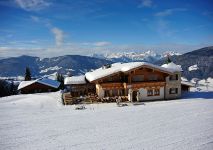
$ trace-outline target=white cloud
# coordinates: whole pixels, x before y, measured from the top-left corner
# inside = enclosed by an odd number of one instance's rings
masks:
[[[175,8],[171,9],[167,9],[163,11],[156,13],[155,16],[159,17],[163,17],[171,15],[175,12],[187,11],[187,9],[183,8]]]
[[[51,30],[55,37],[56,46],[62,46],[64,37],[64,32],[60,29],[55,27],[51,29]]]
[[[53,33],[55,40],[55,44],[57,47],[62,46],[64,39],[64,34],[63,30],[60,29],[56,27],[54,27],[48,19],[42,18],[35,16],[30,16],[30,17],[34,22],[43,24],[48,30]]]
[[[23,55],[37,56],[43,58],[48,57],[52,57],[66,55],[90,55],[96,53],[103,54],[115,52],[131,52],[137,49],[137,52],[143,52],[148,50],[152,50],[157,52],[158,53],[164,52],[167,51],[176,51],[182,53],[208,46],[210,46],[213,44],[209,43],[203,43],[195,45],[182,44],[168,43],[157,44],[149,45],[114,45],[110,47],[106,48],[107,47],[90,47],[92,48],[83,47],[78,43],[71,43],[72,46],[64,44],[60,49],[56,47],[38,48],[15,47],[0,46],[0,56],[3,57],[13,57]]]
[[[40,22],[40,18],[36,16],[30,16],[32,20],[36,22]]]
[[[153,5],[153,4],[152,0],[141,0],[141,2],[139,6],[138,5],[139,8],[144,7],[152,7]]]
[[[20,7],[25,10],[28,11],[37,11],[47,7],[51,5],[51,3],[44,0],[15,0],[15,1],[19,6]]]
[[[168,16],[172,14],[173,12],[173,10],[172,9],[168,9],[163,11],[162,11],[155,14],[155,16],[163,17],[164,16]]]
[[[111,43],[106,41],[100,41],[102,42],[97,42],[92,45],[99,47],[107,46],[111,45]]]
[[[106,41],[100,41],[96,42],[86,42],[79,44],[83,46],[94,47],[94,46],[97,47],[104,47],[109,46],[113,43]]]

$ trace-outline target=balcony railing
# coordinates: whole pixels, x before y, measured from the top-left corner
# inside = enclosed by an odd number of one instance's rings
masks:
[[[103,83],[101,84],[102,88],[124,88],[124,84],[122,83]]]
[[[166,82],[164,81],[150,81],[146,82],[138,82],[128,83],[126,84],[126,88],[132,88],[147,87],[152,87],[161,86],[159,87],[164,86],[165,86]]]
[[[104,83],[100,84],[102,88],[110,88],[108,89],[113,88],[133,88],[148,87],[163,86],[165,86],[166,82],[164,81],[149,81],[147,82],[139,82],[125,83],[126,82],[122,83]]]

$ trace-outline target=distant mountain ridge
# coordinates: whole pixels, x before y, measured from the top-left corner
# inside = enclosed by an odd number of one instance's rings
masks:
[[[162,65],[165,61],[168,53],[171,57],[172,61],[179,65],[181,65],[183,69],[182,75],[188,79],[197,78],[203,79],[204,78],[213,77],[213,46],[207,47],[197,50],[180,55],[180,54],[173,52],[169,52],[159,55],[152,51],[148,51],[144,53],[137,53],[133,52],[129,53],[113,53],[109,55],[102,55],[96,54],[92,56],[94,57],[75,55],[68,55],[50,58],[39,59],[39,57],[25,56],[6,58],[0,59],[0,77],[11,77],[24,76],[25,70],[26,67],[30,67],[31,72],[32,76],[36,77],[53,74],[53,73],[58,72],[64,74],[71,73],[72,75],[76,75],[83,74],[93,69],[99,68],[105,64],[110,64],[116,62],[125,62],[142,61],[146,61],[158,65]]]
[[[93,54],[90,56],[98,58],[105,59],[115,62],[132,62],[139,61],[154,62],[159,60],[167,56],[168,55],[172,56],[176,55],[180,55],[182,54],[172,51],[168,51],[164,52],[161,54],[159,54],[153,51],[149,50],[145,52],[126,52],[118,53],[102,54]]]
[[[14,57],[3,59],[0,60],[0,71],[1,69],[0,76],[4,77],[24,76],[25,70],[26,67],[30,67],[31,73],[33,77],[47,75],[57,72],[64,74],[70,73],[73,75],[83,74],[86,72],[92,70],[90,69],[95,69],[102,66],[102,65],[112,63],[111,61],[102,59],[85,56],[75,55],[64,55],[66,56],[61,56],[57,57],[40,59],[39,57],[26,56]]]
[[[189,52],[179,56],[172,56],[171,58],[174,63],[181,65],[183,70],[182,75],[183,76],[189,79],[196,78],[202,79],[206,78],[211,77],[213,78],[213,46],[209,46],[211,47],[206,47],[196,50]],[[165,59],[161,59],[161,60],[155,62],[155,64],[162,65],[164,62],[165,64]]]

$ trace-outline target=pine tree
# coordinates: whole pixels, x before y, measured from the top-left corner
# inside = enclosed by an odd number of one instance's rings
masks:
[[[30,81],[31,79],[31,73],[29,68],[27,67],[26,66],[25,77],[25,81]]]
[[[56,76],[56,80],[61,83],[60,86],[61,89],[64,89],[64,78],[62,74],[57,73]]]
[[[10,85],[10,90],[11,94],[12,94],[16,93],[14,91],[14,82],[12,81]]]
[[[166,64],[168,64],[172,62],[168,54],[167,57]]]

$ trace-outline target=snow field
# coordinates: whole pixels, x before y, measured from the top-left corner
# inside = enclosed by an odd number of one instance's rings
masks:
[[[186,97],[185,99],[168,101],[148,102],[143,105],[131,105],[124,107],[117,107],[114,103],[106,104],[100,104],[84,105],[88,109],[82,110],[75,110],[75,106],[62,106],[60,100],[60,92],[53,93],[33,94],[11,96],[0,99],[0,149],[8,150],[13,149],[19,150],[28,149],[51,149],[55,150],[66,149],[107,149],[139,149],[137,150],[146,149],[188,149],[205,149],[209,150],[213,149],[213,97],[211,92],[206,93],[211,95],[207,98],[195,98]]]

